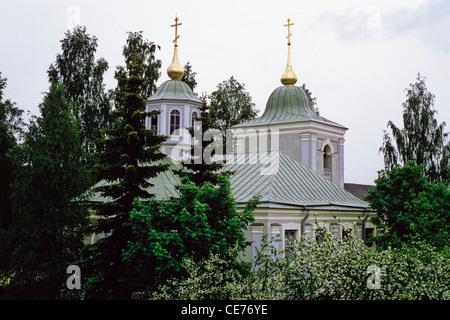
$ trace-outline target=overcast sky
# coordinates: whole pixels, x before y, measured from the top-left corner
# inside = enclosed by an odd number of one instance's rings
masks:
[[[78,24],[86,26],[89,34],[98,37],[97,57],[104,57],[110,65],[105,81],[107,90],[114,88],[116,83],[112,75],[117,65],[123,65],[122,49],[129,31],[143,31],[145,38],[161,46],[157,56],[162,62],[161,77],[158,84],[168,79],[166,70],[172,59],[174,31],[170,26],[177,15],[183,25],[179,28],[179,58],[182,65],[189,61],[197,75],[197,92],[211,93],[219,83],[233,76],[246,87],[258,109],[263,113],[268,98],[274,89],[281,85],[280,78],[285,68],[287,52],[285,23],[289,17],[295,25],[291,27],[292,66],[299,79],[297,85],[305,83],[317,100],[321,115],[349,128],[345,137],[345,182],[372,184],[383,164],[382,156],[378,153],[386,123],[390,120],[402,127],[402,104],[405,100],[405,88],[415,81],[418,71],[425,77],[428,90],[436,96],[435,105],[439,122],[447,122],[446,130],[450,132],[450,1],[333,1],[233,0],[223,1],[201,0],[115,1],[107,0],[73,1],[0,0],[0,72],[8,79],[5,97],[15,101],[19,107],[38,116],[38,105],[48,88],[47,69],[61,51],[60,42],[67,30]]]

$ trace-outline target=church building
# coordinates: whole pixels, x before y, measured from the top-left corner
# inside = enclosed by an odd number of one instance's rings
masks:
[[[295,85],[298,79],[291,66],[290,28],[293,24],[288,20],[288,56],[286,69],[281,78],[282,85],[269,94],[265,110],[261,116],[253,120],[241,123],[231,128],[234,144],[234,153],[226,155],[224,170],[236,172],[231,176],[231,188],[238,207],[243,208],[254,195],[261,195],[261,200],[254,212],[256,221],[247,229],[247,240],[252,243],[245,252],[244,259],[250,262],[256,253],[255,247],[260,246],[263,235],[280,237],[281,241],[272,243],[280,250],[288,249],[290,240],[299,240],[302,235],[317,237],[315,220],[320,225],[325,227],[336,237],[344,237],[344,230],[355,232],[362,239],[367,239],[368,235],[376,230],[370,222],[369,216],[374,214],[367,203],[344,189],[344,135],[348,129],[344,126],[322,117],[315,111],[307,94],[301,87]],[[147,128],[157,130],[157,133],[170,136],[161,149],[176,166],[183,157],[183,152],[189,150],[192,139],[185,128],[192,127],[194,118],[200,114],[198,107],[203,103],[181,79],[183,71],[178,59],[177,28],[180,25],[176,17],[173,61],[168,68],[167,73],[170,79],[162,83],[147,103],[147,111],[162,110],[158,116],[147,119]],[[166,171],[150,181],[154,185],[150,191],[158,199],[167,199],[177,196],[176,186],[180,179],[171,171]]]
[[[288,18],[288,56],[286,69],[281,78],[281,86],[275,89],[269,96],[264,113],[260,117],[231,127],[235,145],[234,154],[228,155],[224,169],[236,172],[231,177],[231,189],[239,207],[243,207],[253,195],[262,195],[261,201],[255,211],[255,221],[247,231],[247,239],[252,242],[245,255],[247,259],[251,259],[264,234],[281,237],[282,241],[274,244],[281,250],[286,249],[287,240],[300,239],[302,233],[315,238],[315,219],[337,237],[343,237],[342,226],[357,233],[363,240],[376,229],[370,222],[369,215],[373,213],[367,202],[358,198],[344,189],[344,137],[347,127],[320,116],[314,109],[308,96],[301,87],[295,86],[297,78],[291,66],[290,30],[291,22]],[[147,102],[147,111],[158,109],[163,111],[157,118],[148,119],[148,128],[156,129],[159,134],[164,134],[170,137],[162,150],[176,161],[183,157],[183,149],[187,151],[191,143],[189,133],[184,128],[193,126],[193,120],[199,113],[197,108],[202,103],[188,86],[180,80],[183,70],[178,60],[177,35],[176,31],[173,60],[167,71],[170,80],[165,81]],[[174,175],[156,183],[162,197],[174,193],[173,182],[177,180]],[[179,25],[176,18],[175,29]]]

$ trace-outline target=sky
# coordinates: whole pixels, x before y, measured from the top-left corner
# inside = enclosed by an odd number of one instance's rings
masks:
[[[196,73],[197,93],[212,93],[220,83],[232,77],[244,84],[261,115],[271,92],[281,85],[280,78],[285,69],[287,56],[286,21],[291,18],[291,49],[293,70],[298,77],[297,85],[305,84],[317,101],[321,116],[350,128],[345,135],[345,183],[373,184],[383,166],[383,157],[378,151],[382,143],[383,132],[389,119],[402,128],[402,104],[406,99],[405,89],[415,81],[418,73],[425,77],[428,90],[435,95],[436,117],[439,123],[445,121],[450,127],[450,2],[417,0],[364,1],[234,0],[223,1],[207,0],[139,0],[118,1],[112,0],[79,1],[51,0],[0,0],[0,72],[8,79],[5,97],[31,114],[39,115],[38,106],[49,87],[47,70],[61,51],[60,43],[67,31],[78,25],[86,26],[88,33],[98,39],[97,58],[103,57],[110,64],[104,80],[106,89],[113,89],[117,83],[113,77],[116,66],[123,65],[122,49],[129,31],[142,31],[145,38],[160,46],[157,56],[162,62],[161,75],[158,84],[168,79],[166,70],[172,59],[174,31],[171,27],[177,15],[182,25],[178,30],[179,60],[183,66],[188,61]]]

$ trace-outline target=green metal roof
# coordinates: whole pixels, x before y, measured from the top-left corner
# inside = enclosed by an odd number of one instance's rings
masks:
[[[323,177],[319,174],[281,152],[273,152],[269,153],[255,153],[235,155],[229,158],[223,170],[236,172],[231,177],[231,189],[238,206],[244,206],[253,195],[262,195],[258,208],[277,208],[282,209],[315,208],[319,210],[349,211],[369,209],[368,203],[360,199]],[[155,195],[156,199],[167,199],[178,196],[178,192],[176,188],[180,181],[179,177],[174,174],[171,169],[148,181],[155,185],[147,191]],[[179,164],[167,157],[165,161],[170,161],[172,168],[180,168]],[[97,194],[90,201],[107,201]]]
[[[286,123],[313,121],[325,123],[347,129],[347,128],[318,115],[314,110],[306,93],[301,87],[295,86],[281,86],[274,90],[268,99],[265,110],[262,116],[256,119],[241,123],[232,128],[255,126],[262,126]]]
[[[232,193],[238,203],[245,203],[254,195],[258,194],[262,196],[260,201],[263,207],[268,206],[274,208],[294,208],[303,207],[338,210],[370,209],[368,203],[356,197],[342,188],[282,152],[271,152],[269,153],[258,153],[242,154],[234,156],[234,164],[227,164],[224,169],[237,172],[231,178]]]
[[[177,101],[189,101],[195,104],[202,104],[202,101],[196,96],[188,85],[182,81],[178,80],[167,80],[159,86],[154,95],[151,96],[148,100],[148,102],[172,100]]]

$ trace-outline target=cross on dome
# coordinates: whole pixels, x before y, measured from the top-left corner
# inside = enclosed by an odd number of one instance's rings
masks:
[[[177,45],[177,41],[180,36],[179,36],[177,32],[178,28],[178,26],[181,26],[182,24],[183,23],[178,23],[178,17],[176,17],[175,20],[175,24],[171,25],[171,27],[175,27],[175,39],[173,41],[176,47]]]

